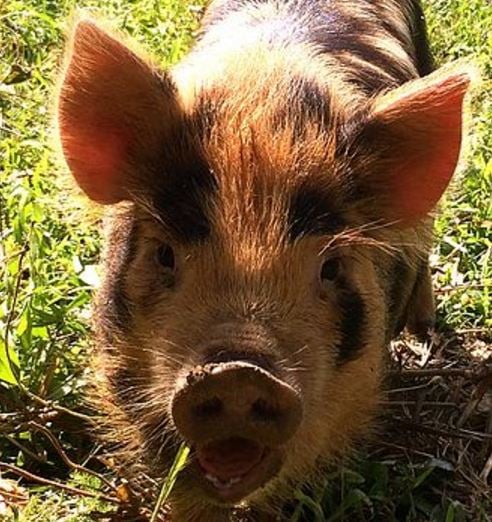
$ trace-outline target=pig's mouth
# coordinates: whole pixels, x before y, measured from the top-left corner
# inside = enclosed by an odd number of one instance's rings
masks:
[[[219,502],[230,503],[237,502],[270,480],[278,471],[281,465],[281,452],[277,449],[271,449],[253,440],[237,437],[232,437],[197,446],[194,453],[193,471],[206,493]]]

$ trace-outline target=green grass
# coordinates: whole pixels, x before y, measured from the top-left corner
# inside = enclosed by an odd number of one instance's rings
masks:
[[[88,344],[87,329],[92,286],[100,244],[97,225],[81,220],[86,210],[65,186],[63,170],[53,149],[51,127],[53,92],[63,48],[63,32],[75,5],[100,14],[151,51],[164,66],[175,62],[190,45],[202,2],[191,3],[177,0],[87,0],[4,0],[0,4],[0,416],[0,459],[43,475],[89,487],[90,479],[70,476],[45,437],[23,421],[7,429],[8,414],[40,405],[28,393],[79,411],[85,411],[82,400]],[[454,184],[454,191],[448,196],[436,224],[437,240],[433,258],[436,286],[447,290],[439,294],[438,308],[441,325],[489,341],[492,324],[490,285],[491,280],[492,108],[492,5],[486,0],[427,0],[425,4],[433,46],[440,64],[459,58],[471,58],[479,65],[483,79],[474,99],[470,146],[466,166]],[[435,483],[446,479],[447,472],[439,462],[407,463],[363,457],[329,476],[323,491],[299,494],[300,503],[294,512],[293,520],[303,512],[311,521],[325,509],[319,520],[366,520],[373,513],[377,520],[463,520],[465,509],[457,499],[443,494],[439,503],[431,493]],[[31,488],[29,506],[14,518],[22,521],[61,520],[86,521],[99,501],[68,496],[54,488]],[[80,463],[91,449],[85,440],[66,435],[66,426],[56,419],[49,425],[66,451]],[[5,434],[22,444],[15,447]]]

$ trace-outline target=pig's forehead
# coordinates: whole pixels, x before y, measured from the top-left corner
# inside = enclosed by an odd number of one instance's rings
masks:
[[[228,107],[219,107],[213,116],[209,116],[202,141],[205,160],[214,178],[215,194],[213,210],[220,224],[241,223],[243,227],[256,230],[277,225],[278,229],[296,237],[305,232],[330,231],[339,224],[344,187],[343,178],[346,174],[344,159],[338,152],[339,131],[327,97],[312,86],[298,85],[299,91],[290,99],[276,97],[269,103],[260,100],[257,106],[235,112]]]
[[[268,238],[274,235],[293,238],[306,234],[333,233],[344,221],[342,210],[345,186],[344,160],[337,151],[343,113],[327,87],[301,77],[291,77],[272,84],[268,79],[242,91],[232,83],[229,87],[217,86],[199,90],[187,106],[184,132],[180,140],[188,143],[177,155],[171,147],[164,156],[167,184],[156,187],[155,208],[179,241],[194,242],[209,237],[212,233],[226,235],[260,236],[268,229]]]
[[[304,147],[284,133],[261,135],[254,127],[234,133],[227,129],[224,136],[221,130],[205,139],[196,148],[190,147],[187,159],[175,162],[166,167],[167,183],[156,186],[153,199],[155,211],[179,242],[195,243],[213,236],[235,238],[251,236],[271,238],[275,236],[293,240],[308,234],[333,234],[345,224],[344,202],[346,197],[343,165],[332,155],[333,144],[325,137],[313,136],[312,142]]]
[[[315,233],[333,233],[343,220],[342,213],[344,193],[342,161],[338,161],[334,153],[334,145],[328,135],[320,136],[318,130],[310,129],[305,136],[293,136],[291,129],[272,130],[262,128],[260,124],[230,134],[230,126],[226,131],[225,140],[214,137],[205,144],[205,155],[213,180],[214,191],[209,196],[208,211],[215,226],[229,234],[234,233],[258,234],[267,229],[275,230],[294,239],[304,234]],[[217,129],[219,136],[224,131]]]

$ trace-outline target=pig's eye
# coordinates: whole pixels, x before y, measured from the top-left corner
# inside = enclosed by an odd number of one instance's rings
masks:
[[[339,274],[340,270],[340,262],[338,258],[331,258],[324,261],[321,267],[320,276],[322,282],[327,282],[335,280]]]
[[[175,267],[175,257],[173,249],[167,244],[163,244],[158,247],[157,252],[157,260],[162,267],[174,273]]]

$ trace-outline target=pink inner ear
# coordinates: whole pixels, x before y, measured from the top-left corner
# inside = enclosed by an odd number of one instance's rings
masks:
[[[125,193],[121,181],[127,149],[128,139],[121,129],[101,128],[90,126],[90,136],[85,128],[79,132],[75,129],[66,129],[61,128],[62,138],[62,144],[68,165],[80,187],[94,200],[100,203],[109,204],[116,203],[124,199]]]
[[[461,113],[457,112],[432,122],[426,129],[420,121],[408,121],[408,125],[422,134],[419,138],[413,137],[414,142],[410,144],[406,151],[403,147],[401,159],[402,165],[397,171],[393,179],[394,187],[394,195],[398,213],[405,220],[413,220],[418,219],[429,212],[438,202],[448,185],[457,166],[461,147]],[[436,132],[435,126],[442,128]]]
[[[387,123],[393,136],[397,137],[397,145],[392,162],[395,167],[390,179],[391,191],[391,205],[397,219],[410,222],[420,219],[430,212],[438,202],[450,181],[456,168],[460,154],[462,138],[462,121],[463,99],[470,81],[458,82],[452,77],[448,86],[445,81],[406,99],[404,97],[398,107],[398,117],[393,121]]]
[[[128,196],[126,188],[129,148],[132,142],[130,122],[139,116],[137,100],[147,95],[150,72],[150,68],[121,43],[100,29],[91,20],[82,20],[75,28],[71,54],[60,93],[59,112],[59,129],[64,154],[69,167],[77,182],[90,198],[104,204],[116,203]]]

